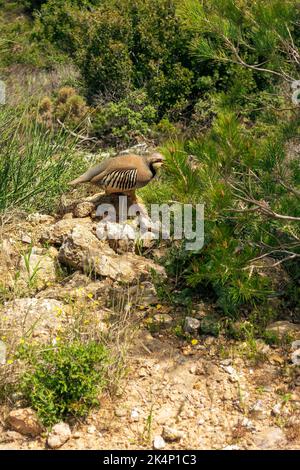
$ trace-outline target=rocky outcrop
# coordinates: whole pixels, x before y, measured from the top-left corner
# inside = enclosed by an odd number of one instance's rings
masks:
[[[65,218],[60,220],[54,224],[46,227],[43,231],[41,236],[41,240],[45,242],[59,245],[63,243],[64,239],[74,228],[82,226],[86,227],[92,230],[93,225],[91,219],[88,217],[84,218]]]
[[[15,341],[22,337],[33,338],[42,342],[51,339],[62,326],[66,320],[66,316],[69,308],[61,302],[53,299],[21,298],[5,303],[1,313],[3,322],[5,323],[5,327],[9,330]]]
[[[87,273],[106,277],[128,283],[133,282],[139,279],[145,279],[151,277],[151,270],[156,271],[163,275],[164,271],[163,268],[157,265],[152,261],[140,256],[130,253],[119,255],[106,243],[97,239],[89,229],[83,225],[77,225],[65,239],[59,251],[59,258],[60,262],[75,269],[80,269]]]

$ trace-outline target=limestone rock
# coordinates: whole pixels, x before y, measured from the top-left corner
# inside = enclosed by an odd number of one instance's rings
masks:
[[[75,219],[71,218],[62,219],[52,225],[46,227],[43,231],[41,236],[41,240],[49,243],[58,244],[62,244],[64,239],[75,227],[79,227],[84,226],[91,230],[93,226],[91,219],[87,217],[88,218],[79,218]]]
[[[260,433],[259,433],[255,439],[255,443],[259,449],[276,449],[280,444],[284,444],[286,442],[286,438],[284,433],[280,428],[276,427],[271,427],[264,430]]]
[[[20,277],[17,282],[25,287],[30,283],[34,288],[40,290],[52,283],[56,281],[56,268],[55,261],[52,257],[47,254],[42,255],[40,254],[36,254],[34,248],[29,256],[28,254],[26,262],[24,255],[21,259],[19,266],[20,273]]]
[[[53,299],[23,298],[17,299],[5,303],[1,313],[6,327],[10,329],[15,340],[22,337],[25,334],[29,332],[33,338],[42,342],[47,341],[54,335],[55,335],[58,329],[62,327],[68,308],[63,303]]]
[[[27,220],[28,221],[35,224],[41,224],[39,223],[48,224],[52,224],[55,222],[55,218],[53,216],[45,214],[37,213],[33,213],[28,215]]]
[[[136,235],[135,228],[132,224],[128,223],[118,223],[110,221],[98,223],[96,230],[96,234],[99,240],[107,240],[109,246],[119,253],[129,252],[134,252],[135,248],[135,241]]]
[[[0,284],[5,287],[13,287],[14,281],[14,270],[16,265],[17,255],[11,242],[7,239],[3,239],[0,245]]]
[[[154,322],[160,325],[168,325],[172,324],[173,320],[173,319],[169,314],[163,313],[157,313],[159,314],[155,314],[153,318]]]
[[[74,217],[79,218],[83,218],[88,216],[92,213],[95,208],[95,206],[92,202],[86,201],[81,201],[80,203],[76,204],[73,210]]]
[[[6,419],[6,425],[12,430],[24,435],[28,435],[32,437],[38,436],[43,430],[43,429],[39,421],[35,412],[30,408],[19,408],[21,409],[12,410]]]
[[[197,334],[200,327],[201,323],[198,319],[192,317],[188,317],[188,315],[185,319],[183,328],[186,333],[193,334]]]
[[[47,444],[50,448],[55,449],[56,449],[62,446],[71,436],[71,431],[69,425],[63,422],[61,422],[54,425],[47,439]]]
[[[291,354],[291,358],[292,362],[294,365],[298,365],[299,367],[300,363],[300,348],[298,349],[297,349]]]
[[[181,440],[184,437],[184,433],[181,431],[169,426],[164,426],[163,429],[162,437],[166,440],[164,441],[172,442]]]
[[[149,277],[151,268],[152,269],[164,275],[164,269],[146,258],[130,253],[122,255],[117,255],[105,242],[98,240],[88,228],[83,226],[76,226],[70,234],[66,238],[59,252],[59,260],[63,263],[76,269],[80,269],[87,272],[96,274],[125,282],[131,282]]]
[[[281,338],[287,335],[291,335],[292,337],[299,338],[300,340],[300,324],[290,323],[292,322],[286,321],[276,321],[269,325],[266,329],[267,332],[269,332],[273,333],[277,335]]]
[[[91,281],[90,277],[76,270],[76,272],[62,281],[59,287],[56,285],[43,290],[37,294],[37,298],[45,298],[70,301],[68,300],[77,300],[86,298],[87,296],[95,299],[108,297],[113,281],[109,279],[107,279],[100,281]]]
[[[166,444],[162,436],[158,435],[154,437],[153,442],[153,448],[156,450],[160,450],[164,448]]]

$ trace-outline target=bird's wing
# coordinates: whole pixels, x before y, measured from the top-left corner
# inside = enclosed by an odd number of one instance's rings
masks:
[[[111,168],[97,175],[91,179],[91,183],[95,183],[100,185],[106,188],[118,190],[130,190],[135,188],[137,183],[137,168],[122,168],[116,169],[118,168],[113,169]]]
[[[75,185],[81,183],[85,183],[91,181],[94,177],[102,174],[105,170],[107,164],[107,160],[98,164],[88,170],[83,174],[69,183],[71,185]]]

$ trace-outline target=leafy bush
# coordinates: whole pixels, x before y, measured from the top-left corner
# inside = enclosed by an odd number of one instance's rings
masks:
[[[39,354],[30,354],[28,358],[29,369],[25,372],[21,380],[21,389],[30,406],[37,411],[40,418],[45,425],[49,426],[71,415],[79,417],[86,416],[90,408],[98,404],[99,394],[105,385],[104,372],[108,357],[107,352],[102,344],[92,342],[85,344],[75,342],[70,344],[44,350]]]
[[[42,6],[42,14],[37,17],[35,32],[37,38],[56,44],[58,48],[72,55],[81,72],[90,100],[101,96],[107,102],[125,98],[129,91],[145,88],[152,104],[158,107],[158,114],[161,118],[164,113],[170,111],[177,116],[187,105],[187,101],[193,92],[195,80],[198,75],[198,68],[193,68],[188,54],[189,32],[181,28],[175,9],[175,2],[171,0],[129,0],[113,1],[103,0],[90,9],[86,7],[89,2],[73,2],[69,0],[63,4],[56,0],[50,0]]]
[[[116,144],[122,141],[127,144],[133,141],[140,136],[147,136],[151,130],[151,126],[155,121],[157,112],[154,107],[147,102],[147,95],[142,91],[137,91],[132,93],[126,98],[117,102],[110,102],[104,105],[99,105],[92,117],[93,131],[96,136]]]

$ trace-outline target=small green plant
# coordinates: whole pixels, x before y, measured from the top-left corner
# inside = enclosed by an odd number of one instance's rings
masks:
[[[201,327],[200,325],[201,333],[203,334],[215,336],[219,336],[221,328],[221,323],[218,318],[212,315],[206,315],[201,321]]]
[[[32,247],[30,247],[27,253],[25,253],[22,255],[24,262],[27,275],[27,284],[29,289],[31,289],[35,287],[36,277],[38,272],[41,268],[40,265],[40,261],[32,268],[30,265],[30,260],[32,253]]]
[[[81,417],[86,416],[90,408],[98,404],[98,395],[106,384],[105,373],[105,367],[108,362],[108,354],[105,347],[101,343],[91,342],[86,344],[77,342],[47,349],[38,354],[30,348],[20,353],[21,358],[24,354],[28,362],[28,369],[24,374],[21,380],[21,389],[30,406],[35,409],[44,425],[49,426],[71,415]]]

